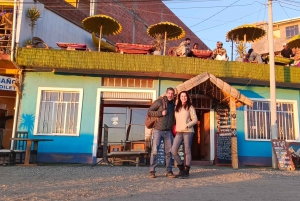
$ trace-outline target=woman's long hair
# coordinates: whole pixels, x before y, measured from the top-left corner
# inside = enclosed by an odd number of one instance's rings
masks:
[[[175,111],[178,112],[179,112],[182,107],[187,110],[189,110],[189,108],[190,108],[192,104],[189,96],[187,91],[183,91],[179,93],[177,97],[178,102],[175,108]],[[185,93],[187,97],[187,100],[186,105],[183,106],[180,97],[182,93]]]

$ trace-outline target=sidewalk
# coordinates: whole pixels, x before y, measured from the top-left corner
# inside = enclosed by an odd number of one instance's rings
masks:
[[[171,179],[164,176],[165,169],[161,167],[157,169],[157,178],[153,179],[148,179],[148,167],[120,166],[111,167],[105,166],[96,166],[92,168],[88,165],[46,165],[48,166],[25,167],[12,166],[0,167],[0,200],[110,200],[131,200],[135,201],[158,200],[192,200],[213,201],[217,200],[228,201],[238,200],[239,201],[287,200],[291,199],[298,200],[297,196],[299,191],[300,171],[287,172],[271,169],[273,168],[244,168],[237,170],[227,167],[205,166],[207,167],[192,167],[189,179]],[[176,168],[173,172],[178,172]]]

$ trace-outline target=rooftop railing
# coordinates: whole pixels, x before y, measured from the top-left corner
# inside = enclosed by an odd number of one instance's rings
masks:
[[[103,74],[103,72],[110,73],[116,75],[131,75],[178,78],[191,77],[206,72],[210,73],[221,78],[229,78],[264,81],[264,83],[269,82],[270,74],[269,65],[263,64],[219,61],[189,57],[156,56],[152,55],[127,54],[100,52],[59,50],[36,48],[18,48],[16,59],[18,65],[38,69],[56,69],[62,71],[66,71],[70,73],[85,72]],[[276,66],[276,82],[285,83],[300,84],[300,68],[294,67]]]

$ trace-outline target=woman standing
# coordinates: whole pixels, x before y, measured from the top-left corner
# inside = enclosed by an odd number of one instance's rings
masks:
[[[186,178],[190,175],[189,174],[191,159],[191,149],[192,141],[194,133],[194,129],[193,126],[198,123],[197,122],[197,117],[195,109],[192,105],[191,101],[188,95],[187,91],[183,91],[179,93],[178,98],[178,102],[175,108],[176,131],[176,135],[171,149],[171,152],[175,161],[176,161],[178,165],[177,166],[179,169],[179,178]],[[184,166],[184,162],[180,159],[178,152],[179,147],[183,140],[184,144],[185,154],[185,160],[186,164]]]

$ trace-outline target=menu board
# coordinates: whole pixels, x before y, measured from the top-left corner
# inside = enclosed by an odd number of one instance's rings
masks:
[[[215,161],[216,165],[231,165],[232,162],[231,157],[231,136],[222,136],[218,134],[216,134],[216,154]]]
[[[288,149],[288,146],[285,140],[271,140],[272,144],[272,146],[273,150],[276,155],[276,157],[278,165],[279,170],[295,170],[295,167],[293,162],[292,159],[291,155]]]
[[[216,133],[215,140],[215,161],[216,165],[230,165],[232,164],[231,151],[231,143],[232,131],[230,123],[229,112],[228,108],[218,108],[217,111],[217,126],[218,132]]]

